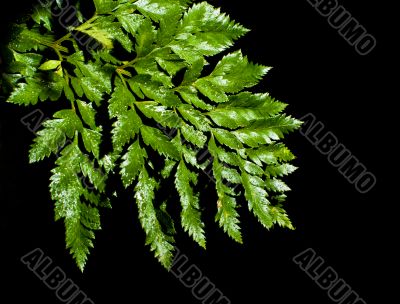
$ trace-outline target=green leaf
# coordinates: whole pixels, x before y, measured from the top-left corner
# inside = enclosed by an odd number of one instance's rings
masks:
[[[165,179],[166,179],[171,176],[171,174],[177,163],[175,160],[170,159],[166,159],[165,161],[165,165],[162,171],[161,172],[161,176]]]
[[[181,5],[180,1],[172,0],[137,0],[134,4],[137,9],[144,15],[148,17],[157,22],[158,22],[171,16],[180,15],[183,9]]]
[[[82,132],[82,137],[84,145],[87,151],[93,153],[97,160],[99,157],[100,146],[101,140],[101,134],[100,132],[84,128]]]
[[[192,108],[191,106],[187,105],[180,105],[178,108],[179,111],[184,118],[184,119],[188,121],[192,124],[199,130],[204,131],[208,131],[210,127],[210,123],[208,119],[200,112]]]
[[[239,215],[237,211],[237,203],[235,198],[229,194],[234,191],[223,183],[223,178],[228,178],[229,181],[240,183],[240,176],[236,171],[236,177],[233,169],[231,171],[218,161],[218,156],[219,152],[214,139],[211,139],[209,143],[209,150],[213,158],[213,174],[215,179],[215,183],[218,196],[217,207],[217,213],[215,218],[219,223],[219,225],[231,238],[239,243],[243,243],[242,236],[239,224]]]
[[[123,161],[121,164],[121,173],[120,171],[122,181],[125,188],[126,188],[132,184],[134,180],[138,177],[141,171],[145,164],[145,160],[148,156],[145,149],[141,148],[139,141],[135,141],[129,148],[127,153],[122,157]]]
[[[80,170],[80,164],[85,158],[75,142],[64,149],[56,163],[57,167],[52,170],[53,175],[51,177],[50,190],[52,198],[56,203],[56,220],[64,218],[66,233],[66,243],[78,266],[82,272],[86,263],[89,249],[93,247],[94,234],[93,230],[100,230],[100,218],[98,210],[81,202],[80,197],[85,191],[77,174]]]
[[[171,142],[169,138],[165,135],[158,129],[152,127],[146,126],[142,126],[140,129],[143,140],[146,145],[150,146],[161,155],[163,155],[166,157],[177,160],[179,159],[179,153],[177,149]]]
[[[130,109],[130,110],[123,114],[119,116],[117,120],[113,125],[114,129],[112,131],[112,138],[114,149],[118,151],[119,150],[133,139],[139,132],[140,127],[142,124],[141,120],[134,109]]]
[[[164,233],[158,220],[156,211],[153,203],[155,196],[155,190],[159,184],[154,179],[149,177],[147,171],[143,168],[140,173],[138,182],[135,188],[135,195],[137,206],[138,204],[139,218],[140,222],[146,234],[146,244],[150,246],[151,250],[154,251],[156,257],[165,268],[169,269],[172,265],[173,253],[174,247],[173,245],[174,239]]]
[[[55,73],[54,73],[49,76],[47,80],[42,82],[42,89],[40,93],[39,98],[41,101],[52,100],[50,101],[55,101],[59,100],[62,94],[64,87],[65,81],[62,77]]]
[[[39,100],[44,101],[48,99],[52,101],[58,100],[61,96],[64,85],[64,79],[55,73],[49,75],[46,78],[42,77],[41,78],[25,77],[26,83],[20,82],[11,95],[9,99],[9,102],[27,105],[32,104],[36,104]],[[29,54],[20,54],[14,51],[14,57],[17,61],[12,63],[11,68],[27,76],[31,75],[37,76],[36,71],[42,57],[43,56],[27,53]]]
[[[8,99],[7,102],[23,105],[27,106],[31,104],[34,105],[38,102],[39,96],[42,91],[42,87],[40,83],[40,82],[35,79],[31,78],[26,78],[26,83],[19,83],[18,86],[14,90],[11,95]]]
[[[80,97],[82,97],[84,94],[83,88],[82,87],[81,82],[78,78],[72,77],[71,79],[71,83],[72,87],[77,95]],[[72,102],[74,99],[75,98],[71,96],[73,95],[73,92],[68,92],[68,96],[72,97],[72,98]],[[65,91],[65,86],[64,89]]]
[[[246,172],[255,176],[263,176],[264,174],[264,170],[259,166],[249,161],[243,160],[241,161],[241,165]]]
[[[158,102],[147,101],[145,102],[137,102],[136,105],[145,116],[154,120],[159,124],[165,127],[176,128],[181,124],[182,120],[174,111],[166,109],[168,108],[157,103]]]
[[[50,171],[53,173],[50,179],[51,180],[50,187],[51,198],[56,202],[55,211],[55,216],[56,220],[69,217],[76,216],[78,211],[77,209],[80,202],[80,197],[84,190],[80,181],[76,173],[79,171],[79,162],[81,159],[81,155],[75,143],[72,143],[61,151],[61,157],[56,161],[57,167]]]
[[[99,106],[103,98],[103,94],[107,93],[107,94],[111,93],[112,88],[111,81],[111,74],[110,70],[103,68],[97,64],[92,62],[84,63],[83,53],[81,52],[68,57],[68,61],[76,66],[76,68],[74,71],[77,77],[72,78],[71,82],[75,91],[80,98],[84,93],[89,100],[95,102]]]
[[[206,242],[204,232],[204,224],[201,220],[201,214],[199,210],[199,200],[198,196],[194,193],[191,184],[196,185],[197,181],[197,175],[192,172],[188,170],[183,161],[181,161],[178,166],[175,178],[175,182],[176,188],[180,196],[181,203],[182,207],[181,216],[182,226],[187,233],[202,247],[205,248],[206,246]]]
[[[239,219],[239,215],[236,210],[237,206],[237,203],[235,198],[225,194],[220,197],[217,203],[218,208],[218,212],[216,216],[216,220],[220,223],[219,224],[230,237],[237,242],[241,244],[243,243],[242,236],[240,229],[239,223],[240,223]]]
[[[182,134],[186,140],[200,148],[203,148],[207,140],[207,136],[205,136],[203,132],[197,130],[191,126],[184,123],[183,123],[180,128]]]
[[[223,57],[223,58],[217,65],[213,72],[205,78],[224,92],[229,93],[236,93],[244,89],[255,86],[268,71],[271,68],[250,63],[247,58],[243,56],[241,51],[237,51]]]
[[[92,55],[95,60],[96,60],[96,64],[102,64],[101,61],[101,60],[105,62],[106,63],[110,63],[116,65],[120,65],[123,63],[111,54],[112,50],[104,49],[100,50],[92,50]]]
[[[117,13],[117,17],[122,26],[125,30],[126,31],[134,36],[136,36],[136,34],[138,30],[144,21],[144,17],[138,14],[134,14],[124,11],[122,11]]]
[[[182,143],[179,135],[178,135],[174,137],[171,142],[172,142],[182,156],[185,161],[189,164],[196,168],[201,168],[197,160],[198,149],[194,149],[192,148],[184,142],[185,143]]]
[[[91,36],[95,38],[99,41],[108,49],[114,48],[111,41],[111,45],[107,44],[109,43],[108,39],[117,40],[128,52],[132,52],[133,44],[128,35],[123,32],[121,24],[117,22],[113,22],[114,16],[109,17],[104,17],[97,19],[95,23],[94,22],[94,27],[99,30],[104,31],[104,36],[107,37],[105,40],[100,40],[105,38],[99,38],[94,37],[92,33]],[[85,32],[90,32],[93,27]]]
[[[97,208],[91,207],[85,204],[81,204],[80,206],[81,212],[81,221],[83,225],[84,226],[92,230],[99,230],[101,229],[100,218],[99,210]]]
[[[288,116],[282,115],[278,115],[273,117],[262,120],[257,121],[253,123],[249,126],[245,128],[232,132],[242,143],[246,144],[251,147],[258,147],[262,145],[269,144],[280,139],[284,137],[284,135],[295,130],[299,128],[301,124],[301,122]]]
[[[274,100],[267,94],[252,94],[248,92],[243,92],[237,95],[229,96],[229,101],[219,105],[214,109],[207,113],[214,122],[219,126],[234,129],[249,126],[253,121],[262,120],[268,117],[276,115],[282,112],[285,108],[286,104]]]
[[[174,76],[180,71],[186,67],[186,65],[178,56],[173,54],[163,55],[159,54],[158,56],[157,54],[156,60],[160,67],[167,72],[170,76]]]
[[[55,113],[54,116],[56,118],[63,119],[64,123],[62,126],[63,127],[63,131],[67,134],[68,137],[72,138],[75,134],[76,131],[82,131],[83,125],[82,127],[82,123],[80,119],[77,115],[74,109],[67,109],[66,110],[62,110]]]
[[[95,120],[96,112],[93,108],[92,105],[83,101],[78,99],[77,102],[80,114],[81,114],[83,121],[93,130],[95,130],[99,128],[97,128]]]
[[[109,108],[108,106],[110,118],[111,117],[116,117],[121,115],[127,112],[129,106],[132,106],[135,101],[135,99],[131,92],[125,87],[121,80],[117,78],[115,82],[115,88],[111,98],[109,101]]]
[[[116,167],[116,163],[119,159],[120,157],[119,153],[121,153],[117,150],[103,156],[103,158],[98,161],[99,165],[103,168],[106,174],[111,174],[109,173],[114,172],[114,168]]]
[[[80,151],[80,163],[79,163],[81,171],[83,175],[83,176],[88,177],[89,182],[94,186],[94,188],[100,192],[104,192],[105,188],[105,180],[106,178],[99,169],[96,169],[94,163],[89,159],[87,155],[83,155],[82,151],[81,153]]]
[[[293,230],[295,229],[290,220],[285,210],[278,205],[279,206],[271,206],[270,211],[271,214],[273,218],[274,223],[279,225],[279,226]]]
[[[111,93],[112,88],[111,79],[113,71],[93,62],[84,62],[83,53],[78,53],[76,57],[70,56],[67,60],[76,66],[75,72],[76,72],[78,77],[83,76],[87,81],[87,83],[93,84],[100,92],[105,93]]]
[[[177,39],[181,42],[185,41],[186,44],[193,46],[200,52],[205,55],[210,56],[217,54],[221,52],[232,45],[234,40],[239,38],[248,32],[248,30],[240,25],[230,20],[228,16],[220,12],[220,9],[215,8],[206,2],[201,2],[203,3],[196,4],[185,14],[178,29]]]
[[[202,110],[212,111],[213,107],[205,102],[198,97],[196,88],[190,87],[188,88],[180,88],[178,91],[182,97],[183,100],[192,105]]]
[[[24,52],[33,50],[37,51],[40,50],[44,50],[45,48],[53,43],[53,36],[46,34],[42,34],[37,28],[28,29],[26,25],[19,25],[14,27],[12,34],[11,41],[9,45],[13,50],[20,52]],[[65,48],[61,47],[59,51],[65,51]]]
[[[264,163],[267,164],[278,164],[280,160],[285,162],[290,161],[294,159],[293,155],[287,147],[280,143],[275,143],[270,145],[261,147],[257,149],[247,149],[246,152],[250,159],[254,162],[260,166]]]
[[[137,78],[138,80],[138,84],[144,95],[153,100],[160,103],[165,106],[169,107],[179,105],[181,102],[177,95],[175,95],[173,91],[167,88],[156,82],[150,81],[142,81],[141,79]]]
[[[38,24],[40,25],[43,23],[46,29],[48,29],[50,32],[52,29],[51,23],[52,15],[50,9],[44,6],[39,5],[37,6],[36,6],[32,15],[32,19]]]
[[[97,82],[92,79],[88,77],[87,77],[80,79],[80,84],[84,92],[84,93],[89,100],[95,102],[98,106],[102,100],[103,94],[99,88],[97,86]]]
[[[61,61],[57,60],[49,60],[42,64],[39,68],[41,70],[53,70],[59,67],[61,63]]]
[[[75,5],[76,11],[75,16],[78,20],[80,23],[84,23],[85,22],[84,17],[81,11],[81,3],[79,2],[78,1]],[[62,5],[63,0],[56,0],[57,3],[60,8]]]
[[[276,192],[285,192],[290,191],[290,189],[282,180],[275,178],[271,178],[273,179],[267,179],[266,184],[266,188],[271,191]]]
[[[91,216],[84,213],[85,207],[89,208],[84,204],[75,202],[76,204],[75,208],[71,208],[72,214],[64,220],[65,224],[66,234],[66,243],[79,268],[83,272],[90,250],[90,248],[93,248],[93,241],[95,237],[93,231],[81,223],[87,221],[84,216]],[[93,211],[98,209],[92,208]]]
[[[19,73],[25,76],[31,77],[34,76],[41,61],[43,57],[42,55],[34,53],[19,53],[15,51],[12,51],[15,62],[11,63],[9,68],[11,73]]]
[[[205,59],[203,58],[200,59],[192,63],[187,69],[184,76],[183,83],[184,84],[190,84],[194,82],[199,78],[200,78],[201,74],[206,63]]]
[[[296,171],[297,167],[294,166],[290,164],[284,163],[286,164],[276,165],[272,165],[267,167],[265,173],[269,176],[275,177],[288,175]]]
[[[136,52],[138,57],[142,57],[150,53],[153,49],[154,48],[153,43],[155,42],[156,38],[156,31],[150,20],[146,19],[140,24],[140,25],[138,29],[137,28],[136,41]]]
[[[206,78],[201,78],[194,83],[195,87],[205,96],[209,98],[210,100],[218,103],[222,103],[228,101],[228,97],[225,93],[223,89],[219,86],[213,83],[213,82]]]
[[[64,85],[64,93],[66,98],[70,101],[74,101],[75,99],[75,95],[68,83],[65,80]]]
[[[242,164],[238,155],[234,153],[225,151],[225,150],[220,147],[217,146],[215,141],[213,137],[212,137],[209,142],[208,147],[213,156],[217,158],[221,161],[229,165],[234,166],[239,166]]]
[[[127,82],[130,88],[136,96],[137,96],[141,99],[144,99],[145,97],[143,93],[140,88],[140,86],[139,84],[150,80],[150,77],[147,75],[137,75],[127,80]]]
[[[221,166],[221,176],[227,181],[232,184],[240,184],[241,182],[241,177],[239,173],[236,169],[229,168],[225,166]]]
[[[31,163],[40,161],[49,156],[53,153],[57,153],[65,144],[66,140],[66,135],[64,131],[65,125],[65,121],[61,119],[54,120],[49,120],[43,123],[45,129],[41,130],[37,132],[37,137],[34,143],[31,148],[29,158]]]
[[[166,202],[163,202],[159,208],[160,209],[156,209],[156,214],[162,228],[168,235],[172,235],[176,234],[176,231],[174,221],[170,214],[169,214],[167,210],[167,206]]]
[[[164,46],[170,46],[171,41],[173,41],[175,35],[181,18],[181,14],[176,14],[174,15],[170,15],[166,16],[160,20],[159,25],[159,27],[157,31],[156,40],[157,45]],[[178,56],[178,58],[183,59]]]
[[[203,59],[201,52],[196,49],[195,46],[189,45],[184,44],[183,41],[178,41],[173,44],[169,44],[174,53],[178,55],[181,59],[185,60],[188,64],[192,65],[197,62]]]
[[[218,141],[222,144],[223,144],[232,149],[242,149],[243,147],[242,143],[230,132],[222,129],[213,129],[212,132]]]
[[[253,212],[260,222],[265,228],[270,229],[273,225],[274,220],[270,212],[270,203],[268,199],[267,200],[268,194],[264,189],[258,185],[254,185],[250,175],[242,171],[242,178],[243,186],[245,190],[245,197],[248,203],[249,210]]]
[[[95,4],[96,12],[99,14],[103,14],[112,12],[117,6],[119,1],[107,0],[93,0],[94,4]]]
[[[138,79],[146,79],[146,82],[140,82],[142,86],[147,87],[148,83],[146,78],[151,78],[152,82],[151,86],[159,86],[163,85],[164,87],[169,89],[173,87],[172,77],[168,75],[163,71],[161,71],[155,60],[153,56],[148,55],[147,57],[142,59],[135,63],[134,67],[137,73],[143,77],[138,77]]]
[[[53,153],[55,154],[65,145],[67,137],[71,138],[74,136],[75,132],[81,129],[81,123],[78,117],[70,110],[66,110],[58,112],[53,116],[57,119],[48,120],[43,123],[44,129],[37,132],[37,137],[34,143],[31,148],[29,158],[31,163],[40,161],[46,157],[48,157]]]

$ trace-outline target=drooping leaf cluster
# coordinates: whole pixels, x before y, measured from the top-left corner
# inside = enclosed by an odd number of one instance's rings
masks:
[[[16,25],[8,49],[10,64],[2,82],[11,90],[7,102],[26,106],[48,101],[63,103],[66,107],[44,123],[31,148],[29,157],[32,164],[56,154],[55,167],[52,171],[50,186],[51,197],[55,202],[56,219],[64,219],[67,246],[82,271],[90,249],[93,245],[94,232],[100,228],[100,208],[110,207],[110,195],[106,192],[107,178],[111,173],[118,173],[124,187],[129,188],[138,209],[138,217],[146,235],[146,242],[162,265],[170,268],[173,257],[175,225],[167,210],[175,201],[156,202],[155,197],[160,185],[168,179],[172,179],[181,202],[180,225],[202,247],[206,248],[206,237],[202,214],[205,207],[197,190],[199,175],[210,164],[218,198],[214,205],[215,218],[221,228],[235,241],[242,243],[239,216],[239,200],[244,197],[250,210],[267,230],[276,224],[294,229],[282,205],[290,189],[281,178],[297,169],[290,163],[295,157],[281,141],[286,134],[298,128],[301,122],[283,113],[287,104],[275,100],[269,95],[249,92],[265,75],[269,68],[249,61],[240,50],[226,52],[236,40],[248,32],[246,28],[230,19],[226,14],[206,2],[192,4],[189,0],[93,0],[95,11],[92,18],[86,19],[76,3],[64,36],[56,37],[54,28],[60,24],[62,12],[71,11],[62,0],[53,0],[36,7],[28,23]],[[112,124],[111,139],[112,149],[105,151],[101,147],[102,142],[107,140],[98,112],[101,107],[106,107]],[[207,72],[208,58],[226,51],[214,68]],[[208,150],[212,158],[204,160],[199,159],[199,151]],[[163,161],[163,167],[157,167],[153,158],[156,153]]]

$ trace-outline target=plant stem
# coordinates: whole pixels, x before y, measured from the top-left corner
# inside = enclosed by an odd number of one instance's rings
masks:
[[[54,50],[59,58],[60,61],[63,61],[63,58],[59,50],[58,49],[54,49]]]
[[[160,50],[161,49],[168,47],[168,43],[167,45],[161,47],[157,47],[153,49],[153,50],[146,55],[141,57],[140,56],[136,56],[133,60],[119,67],[119,69],[123,69],[127,67],[133,67],[133,66],[137,61],[142,60],[150,56],[154,53]]]
[[[67,33],[66,35],[56,41],[55,40],[55,44],[59,45],[66,40],[68,40],[72,35],[71,33]]]
[[[99,16],[95,14],[94,16],[79,26],[74,29],[74,30],[79,31],[81,31],[89,29],[92,25],[93,22],[99,18]]]
[[[117,71],[116,69],[117,73],[121,79],[124,86],[127,87],[125,78],[124,78],[122,73],[117,69]]]
[[[74,28],[68,33],[67,34],[56,41],[54,43],[55,45],[59,45],[63,42],[71,38],[72,37],[72,33],[71,33],[73,30],[78,31],[86,30],[92,26],[92,23],[100,16],[95,15],[94,16],[82,24],[75,28]]]

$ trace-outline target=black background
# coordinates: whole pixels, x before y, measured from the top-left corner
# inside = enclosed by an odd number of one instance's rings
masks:
[[[390,190],[388,172],[395,171],[397,149],[392,147],[389,140],[392,121],[388,116],[393,110],[396,98],[388,96],[390,72],[393,68],[387,51],[393,48],[394,38],[390,36],[391,20],[384,8],[371,1],[341,2],[378,40],[377,48],[368,56],[360,56],[315,10],[306,0],[286,1],[224,1],[211,1],[252,31],[233,48],[242,48],[252,61],[274,67],[259,88],[290,104],[286,112],[298,118],[312,112],[378,179],[376,187],[367,194],[361,194],[299,133],[287,136],[286,143],[298,157],[294,164],[301,168],[287,180],[292,189],[286,207],[297,229],[290,231],[277,228],[267,232],[243,207],[241,213],[245,245],[236,245],[212,222],[216,196],[208,191],[202,195],[202,203],[207,209],[205,219],[207,223],[208,248],[205,252],[184,235],[179,238],[178,246],[233,303],[332,303],[325,291],[321,290],[291,259],[310,246],[368,303],[386,303],[392,289],[388,275],[397,271],[388,263],[394,252],[389,234],[394,222],[390,217],[398,198],[389,196]],[[140,303],[147,302],[198,303],[189,290],[160,266],[144,244],[144,234],[139,225],[132,193],[126,193],[113,203],[113,210],[102,213],[103,230],[99,232],[84,273],[80,273],[65,248],[63,223],[53,221],[53,207],[48,192],[48,179],[52,161],[47,161],[34,165],[28,165],[27,154],[33,135],[19,120],[33,110],[0,102],[0,176],[1,277],[1,297],[11,303],[23,303],[27,301],[54,303],[59,301],[51,291],[20,262],[20,257],[38,246],[79,285],[95,303]],[[14,1],[0,6],[2,29],[34,1]]]

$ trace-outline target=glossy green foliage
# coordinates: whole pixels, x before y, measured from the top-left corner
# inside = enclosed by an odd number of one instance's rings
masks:
[[[226,53],[209,73],[204,70],[208,59],[232,47],[235,41],[249,31],[217,9],[205,2],[193,4],[187,0],[94,0],[95,15],[86,21],[77,4],[76,23],[67,27],[63,37],[53,32],[59,19],[55,18],[52,9],[63,5],[63,1],[55,1],[52,5],[35,7],[29,23],[16,25],[8,47],[10,63],[3,82],[8,84],[10,103],[27,106],[46,101],[56,101],[65,107],[42,125],[30,150],[30,162],[37,162],[52,155],[56,157],[50,185],[51,196],[55,203],[55,218],[64,220],[66,231],[66,244],[82,271],[95,237],[94,232],[100,229],[100,209],[110,207],[110,194],[107,190],[107,180],[112,175],[119,175],[123,186],[131,191],[132,200],[137,203],[138,217],[146,235],[146,242],[162,265],[169,269],[173,260],[175,224],[168,212],[176,201],[166,198],[159,202],[156,192],[169,180],[176,187],[168,194],[180,199],[180,227],[202,247],[206,248],[206,231],[202,214],[206,208],[215,213],[216,222],[235,241],[242,243],[239,215],[240,200],[246,201],[249,209],[268,230],[276,224],[294,229],[282,206],[289,188],[282,179],[297,168],[289,163],[294,157],[281,141],[286,134],[299,128],[301,122],[283,113],[287,105],[275,100],[267,94],[253,93],[248,90],[258,84],[268,71],[268,67],[252,63],[238,50]],[[198,179],[208,167],[212,167],[211,174],[218,199],[213,203],[203,202]],[[105,122],[99,115],[100,109],[107,109],[109,122]],[[206,149],[212,157],[205,160],[198,155]],[[103,123],[112,126],[111,132],[103,132]],[[104,142],[111,143],[108,149]],[[124,60],[129,54],[131,60]]]

